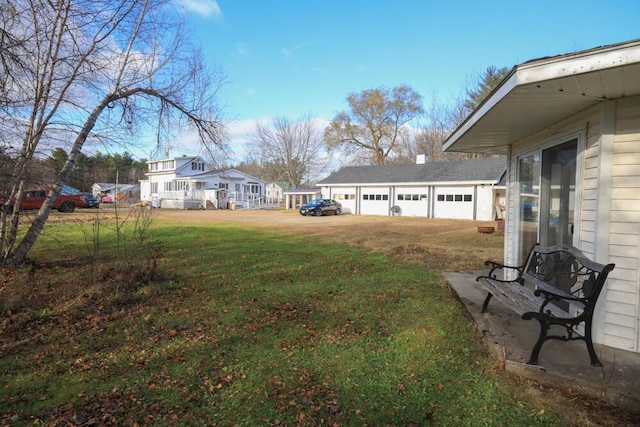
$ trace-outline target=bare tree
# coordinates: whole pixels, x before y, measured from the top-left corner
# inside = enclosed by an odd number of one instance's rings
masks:
[[[422,101],[422,96],[406,85],[401,85],[390,90],[383,87],[350,94],[347,99],[350,109],[337,114],[325,131],[325,140],[329,149],[341,148],[348,155],[355,155],[365,159],[370,163],[382,165],[390,154],[394,151],[396,144],[400,139],[405,125],[423,112]]]
[[[276,118],[265,124],[257,123],[253,140],[250,144],[252,150],[260,157],[259,161],[264,171],[278,183],[288,183],[292,188],[297,188],[316,179],[325,167],[327,161],[324,151],[324,143],[321,130],[311,115],[307,114],[295,120],[283,117]]]
[[[215,101],[223,77],[207,70],[197,47],[193,46],[186,37],[180,13],[172,0],[15,0],[0,8],[0,75],[6,78],[0,88],[0,131],[3,153],[13,160],[5,199],[13,201],[13,212],[5,202],[0,219],[0,255],[4,265],[22,264],[45,224],[52,206],[66,181],[85,143],[132,140],[136,131],[153,126],[158,132],[158,143],[171,134],[167,129],[181,129],[189,125],[209,148],[224,147],[224,127]],[[69,154],[51,186],[49,196],[25,232],[18,233],[19,204],[26,185],[29,167],[37,157],[66,142]]]
[[[442,144],[451,132],[452,125],[449,119],[449,110],[446,105],[437,102],[437,98],[434,94],[431,98],[431,102],[426,109],[420,129],[416,134],[414,140],[414,155],[421,154],[426,155],[429,161],[440,161],[449,159],[442,149]]]
[[[431,104],[427,108],[423,116],[419,131],[415,133],[413,138],[408,145],[403,148],[403,156],[412,159],[418,154],[426,154],[429,161],[435,161],[484,157],[488,155],[480,153],[443,153],[443,144],[446,139],[468,116],[477,106],[481,104],[491,92],[509,73],[509,69],[490,66],[485,72],[475,77],[468,77],[461,95],[449,106],[439,102],[434,93]]]

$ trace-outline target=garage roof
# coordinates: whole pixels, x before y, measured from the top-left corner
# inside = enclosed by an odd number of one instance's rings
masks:
[[[479,107],[462,123],[444,143],[444,151],[507,154],[507,147],[511,143],[560,121],[605,100],[640,94],[640,39],[632,41],[610,45],[574,53],[532,60],[515,66],[510,73]]]
[[[427,162],[423,164],[400,164],[365,166],[346,167],[334,172],[323,180],[319,181],[316,185],[346,185],[389,184],[420,184],[449,182],[462,183],[478,183],[497,184],[506,171],[506,157],[499,156],[475,159],[433,162]]]

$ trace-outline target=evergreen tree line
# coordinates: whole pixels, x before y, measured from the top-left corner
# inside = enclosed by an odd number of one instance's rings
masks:
[[[113,183],[117,181],[121,184],[136,184],[139,180],[144,179],[148,169],[146,159],[137,160],[127,151],[121,154],[105,154],[98,152],[93,155],[87,155],[80,153],[70,174],[66,185],[85,192],[90,192],[93,184],[97,182],[108,183]],[[63,148],[57,148],[48,156],[35,159],[27,172],[26,186],[28,189],[49,188],[67,160],[68,154]],[[13,161],[12,157],[7,155],[0,148],[0,179],[2,187],[10,181],[10,177],[5,175],[11,173]],[[0,191],[9,191],[10,188],[0,188]]]

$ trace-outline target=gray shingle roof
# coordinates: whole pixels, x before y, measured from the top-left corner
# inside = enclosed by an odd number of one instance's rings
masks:
[[[424,164],[400,164],[365,166],[345,167],[332,173],[326,178],[316,183],[320,185],[343,184],[409,183],[458,182],[481,181],[498,183],[506,171],[506,157],[490,157],[486,158],[433,162],[428,162]]]

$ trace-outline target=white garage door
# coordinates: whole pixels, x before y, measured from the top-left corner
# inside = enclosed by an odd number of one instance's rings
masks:
[[[355,187],[347,187],[345,188],[336,188],[332,193],[330,198],[332,198],[339,202],[342,206],[342,213],[356,213],[356,191]]]
[[[362,188],[361,201],[361,208],[360,213],[364,215],[389,215],[391,205],[389,195],[389,187],[382,187],[378,188],[372,187],[374,188]]]
[[[436,198],[434,202],[434,217],[439,218],[466,219],[473,219],[474,209],[474,203],[473,199],[474,195],[473,187],[461,187],[457,188],[440,188],[436,189]]]
[[[399,214],[402,216],[412,216],[427,217],[428,213],[428,192],[427,188],[424,187],[420,188],[397,188],[395,200],[393,204],[399,208]]]

